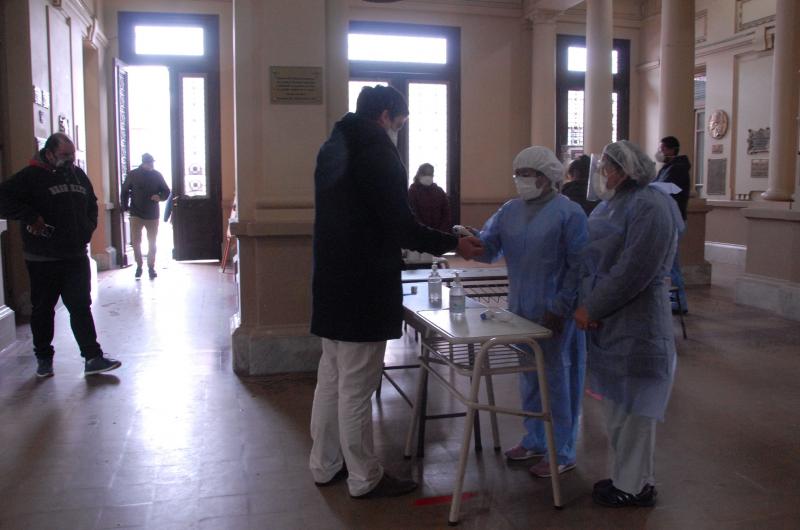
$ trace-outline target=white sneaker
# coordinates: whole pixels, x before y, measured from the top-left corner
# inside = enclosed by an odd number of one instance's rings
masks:
[[[541,461],[534,465],[529,469],[530,473],[537,477],[546,478],[551,477],[550,462],[543,458]],[[559,475],[576,468],[576,462],[566,464],[559,464],[557,467]]]

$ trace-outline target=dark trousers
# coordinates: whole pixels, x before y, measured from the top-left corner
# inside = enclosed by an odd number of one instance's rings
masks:
[[[31,290],[32,312],[30,324],[33,337],[34,352],[37,357],[42,358],[52,357],[54,353],[53,347],[55,307],[60,296],[70,315],[70,322],[73,334],[84,358],[90,359],[103,354],[98,342],[91,309],[91,279],[88,256],[83,258],[47,262],[25,261],[30,276]]]

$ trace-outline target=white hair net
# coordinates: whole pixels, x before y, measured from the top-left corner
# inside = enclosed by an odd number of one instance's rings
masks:
[[[619,165],[625,174],[642,185],[646,185],[653,181],[656,175],[655,166],[655,162],[635,144],[626,140],[621,140],[607,145],[603,150],[603,154],[606,155]]]
[[[556,157],[552,151],[544,147],[538,146],[533,146],[522,150],[513,160],[513,168],[515,171],[522,168],[531,168],[540,172],[547,176],[550,181],[555,184],[563,180],[564,170],[562,163]]]

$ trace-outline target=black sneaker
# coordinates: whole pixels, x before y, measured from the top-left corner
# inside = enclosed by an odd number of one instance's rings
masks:
[[[37,358],[37,365],[36,376],[39,378],[45,378],[54,376],[53,365],[53,361],[52,357],[48,358]]]
[[[377,486],[365,494],[350,497],[357,499],[365,499],[387,497],[395,497],[404,495],[413,491],[419,487],[417,483],[411,480],[398,479],[386,473],[384,474]]]
[[[142,275],[142,267],[138,265],[135,271],[135,277],[136,279],[140,279]]]
[[[341,481],[346,479],[348,477],[348,473],[346,465],[343,465],[342,467],[332,478],[325,482],[315,482],[316,487],[325,487],[333,485]]]
[[[157,276],[156,270],[153,268],[149,268],[148,270],[149,278],[152,279],[156,278]]]
[[[102,355],[86,360],[85,365],[85,375],[93,375],[117,369],[121,366],[121,362],[110,358],[106,358]]]
[[[650,507],[655,505],[657,496],[657,492],[654,486],[646,484],[641,491],[636,495],[631,494],[616,488],[610,480],[597,482],[593,490],[592,497],[595,503],[609,507]]]

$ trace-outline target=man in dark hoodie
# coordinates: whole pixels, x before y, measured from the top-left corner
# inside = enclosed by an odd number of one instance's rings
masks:
[[[408,205],[407,174],[396,146],[396,137],[409,115],[406,99],[392,87],[364,87],[358,98],[356,114],[348,113],[335,125],[330,137],[319,150],[315,175],[315,201],[312,333],[322,338],[322,355],[319,366],[310,427],[313,443],[309,463],[316,485],[325,486],[347,478],[350,495],[355,498],[383,497],[402,495],[414,490],[418,485],[410,480],[400,480],[386,473],[373,452],[371,398],[380,381],[386,340],[401,337],[402,319],[401,249],[406,248],[439,255],[454,249],[467,260],[483,252],[480,241],[473,237],[459,238],[424,226],[416,221]]]
[[[144,153],[139,167],[130,171],[122,185],[121,196],[121,205],[124,211],[129,211],[130,217],[131,244],[133,248],[136,265],[135,278],[139,279],[142,274],[143,261],[141,247],[142,228],[146,229],[148,242],[148,252],[147,261],[149,278],[154,279],[158,276],[155,269],[156,245],[159,223],[159,201],[166,201],[170,195],[170,189],[167,185],[161,173],[154,169],[154,157],[148,153]]]
[[[672,183],[678,186],[681,191],[673,195],[685,223],[687,219],[687,206],[690,193],[690,177],[689,172],[691,165],[686,155],[679,155],[680,144],[677,138],[673,136],[663,137],[655,156],[656,161],[664,164],[657,174],[656,182]],[[688,308],[683,278],[677,251],[670,274],[672,285],[678,288],[678,296],[672,302],[673,313],[682,312],[687,314]]]
[[[30,322],[34,349],[38,364],[36,375],[41,378],[53,376],[53,361],[54,311],[60,296],[70,315],[70,324],[85,362],[85,376],[113,370],[122,365],[119,361],[105,357],[97,339],[91,308],[91,280],[87,246],[97,225],[98,213],[97,200],[88,177],[80,168],[74,166],[75,148],[70,138],[61,132],[51,136],[27,167],[0,184],[0,217],[20,221],[25,259],[30,278],[32,310]]]

